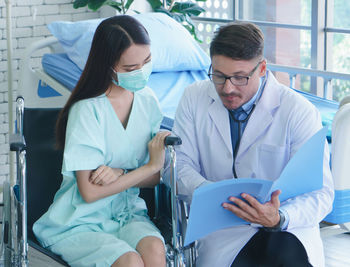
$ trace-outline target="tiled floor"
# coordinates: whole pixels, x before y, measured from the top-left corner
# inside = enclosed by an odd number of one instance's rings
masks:
[[[337,235],[331,236],[324,238],[323,239],[324,247],[326,262],[326,267],[349,267],[350,265],[350,234],[341,234]]]
[[[326,267],[350,267],[350,234],[340,234],[338,235],[330,236],[323,239],[325,252],[326,263]],[[29,267],[59,267],[63,265],[61,265],[52,261],[51,259],[31,248],[29,250]]]
[[[334,235],[323,238],[324,247],[325,255],[326,267],[350,267],[350,234],[337,234],[339,235]],[[29,246],[29,267],[62,267],[63,265],[57,263],[50,258]],[[0,266],[3,266],[1,262],[0,260]]]

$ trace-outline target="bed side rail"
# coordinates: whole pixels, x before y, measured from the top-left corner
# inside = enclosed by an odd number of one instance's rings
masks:
[[[40,68],[35,68],[31,65],[35,54],[39,51],[43,49],[48,49],[52,53],[56,53],[64,51],[55,37],[51,36],[52,37],[45,38],[32,43],[29,47],[26,48],[21,64],[20,69],[20,77],[18,90],[18,96],[22,96],[26,101],[26,107],[35,108],[37,107],[42,108],[57,108],[62,107],[67,100],[71,92],[67,89],[65,93],[64,89],[59,91],[61,95],[48,98],[40,98],[38,95],[38,88],[39,82],[45,82],[43,75],[39,75]]]

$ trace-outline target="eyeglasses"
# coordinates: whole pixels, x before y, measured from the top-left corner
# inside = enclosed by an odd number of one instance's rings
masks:
[[[258,66],[264,61],[259,61],[257,65],[254,68],[248,75],[249,76],[238,76],[240,75],[228,76],[210,73],[210,70],[212,70],[212,66],[211,65],[209,71],[208,75],[215,85],[223,85],[225,84],[227,79],[229,79],[232,84],[236,86],[245,86],[247,85],[249,80],[256,70],[257,70]]]

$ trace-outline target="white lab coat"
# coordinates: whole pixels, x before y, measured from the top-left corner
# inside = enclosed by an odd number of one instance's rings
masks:
[[[320,115],[317,109],[302,96],[291,89],[277,82],[272,73],[268,72],[266,84],[262,96],[248,122],[242,137],[240,146],[237,154],[235,166],[238,177],[253,177],[271,180],[277,179],[286,164],[303,143],[322,127]],[[195,189],[207,180],[212,182],[233,178],[232,171],[233,158],[228,111],[223,105],[211,81],[200,81],[186,88],[178,107],[176,114],[173,132],[182,138],[182,145],[177,148],[178,187],[179,193],[191,196]],[[330,212],[334,196],[333,182],[329,166],[329,155],[328,146],[325,146],[324,163],[324,185],[322,189],[287,200],[280,205],[288,212],[290,219],[287,231],[296,235],[303,244],[308,254],[310,262],[315,267],[324,266],[323,248],[318,223]],[[247,225],[228,228],[211,234],[198,242],[199,256],[197,260],[197,266],[224,267],[230,265],[241,249],[257,230],[254,226]]]

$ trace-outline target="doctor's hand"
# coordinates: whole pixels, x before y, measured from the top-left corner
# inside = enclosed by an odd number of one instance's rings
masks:
[[[123,169],[113,168],[103,165],[102,165],[95,170],[91,172],[91,176],[89,177],[89,181],[93,184],[102,185],[106,185],[110,184],[115,181],[122,175],[124,174],[124,170]]]
[[[239,217],[251,223],[259,224],[265,227],[274,227],[279,224],[280,218],[279,213],[279,209],[280,205],[279,196],[281,192],[280,190],[275,190],[271,195],[271,200],[263,204],[262,204],[252,196],[248,194],[244,193],[240,194],[243,200],[235,197],[229,197],[229,201],[234,203],[223,203],[222,205],[225,209],[230,211]]]

